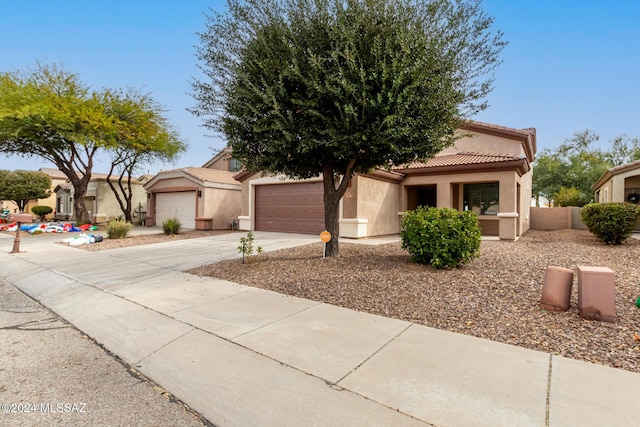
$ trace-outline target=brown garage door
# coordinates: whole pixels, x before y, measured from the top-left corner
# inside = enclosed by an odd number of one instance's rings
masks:
[[[324,230],[323,186],[321,182],[308,183],[261,185],[255,187],[255,229],[261,231],[273,231],[312,234],[319,233]]]

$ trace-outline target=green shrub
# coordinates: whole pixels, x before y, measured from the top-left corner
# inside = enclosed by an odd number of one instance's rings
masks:
[[[632,233],[640,215],[640,207],[630,203],[595,203],[589,204],[582,208],[581,215],[582,220],[588,228],[590,232],[607,244],[619,245],[629,238]]]
[[[561,187],[559,191],[553,195],[554,206],[560,207],[575,206],[583,206],[591,202],[592,198],[583,194],[579,189],[572,187],[571,188]]]
[[[458,267],[478,256],[481,239],[481,232],[478,220],[475,214],[470,211],[462,212],[449,208],[442,209],[420,207],[415,210],[407,212],[401,223],[402,228],[401,235],[403,249],[408,250],[413,262],[429,264],[435,268]]]
[[[263,252],[262,246],[258,246],[254,249],[254,239],[252,232],[248,232],[247,237],[240,237],[240,244],[238,247],[238,251],[243,255],[242,259],[243,265],[245,262],[245,255],[249,261],[252,261],[252,255],[254,254],[254,250],[258,255]]]
[[[112,239],[118,239],[127,237],[129,232],[131,228],[131,224],[123,220],[119,219],[113,219],[108,222],[106,229],[107,238]]]
[[[48,206],[42,206],[38,205],[31,208],[32,213],[40,217],[40,220],[44,221],[45,220],[45,216],[53,212],[53,208],[52,208]]]
[[[174,235],[179,234],[182,225],[178,218],[174,217],[168,219],[163,222],[162,227],[164,234],[169,235]]]

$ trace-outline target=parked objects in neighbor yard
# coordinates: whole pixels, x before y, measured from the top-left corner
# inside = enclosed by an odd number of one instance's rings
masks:
[[[545,275],[540,304],[541,309],[554,312],[567,311],[570,306],[570,300],[574,274],[572,270],[566,268],[554,266],[549,266],[545,272]]]
[[[615,276],[613,271],[606,267],[578,266],[578,308],[581,315],[584,319],[591,320],[598,320],[615,323],[616,319],[615,298]]]
[[[77,228],[73,224],[67,223],[62,224],[58,222],[53,223],[27,224],[20,225],[20,230],[29,232],[30,234],[34,234],[38,231],[45,233],[77,232],[85,231],[89,230],[94,231],[98,229],[98,227],[90,224],[86,224]],[[11,223],[0,226],[0,231],[16,232],[18,228],[18,222],[13,222]]]
[[[80,233],[79,235],[72,237],[64,239],[63,242],[68,244],[70,246],[79,246],[93,243],[102,241],[103,237],[100,235],[95,235],[90,234]]]

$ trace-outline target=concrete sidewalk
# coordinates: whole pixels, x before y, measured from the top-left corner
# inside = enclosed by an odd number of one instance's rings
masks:
[[[345,426],[396,425],[479,426],[637,426],[637,398],[640,393],[640,374],[614,369],[324,304],[210,278],[202,278],[182,273],[182,269],[226,258],[237,258],[237,234],[231,234],[105,251],[89,252],[45,242],[22,248],[25,252],[10,254],[12,240],[0,239],[0,275],[38,300],[190,406],[216,425],[255,426],[341,425]],[[256,232],[256,239],[266,251],[318,241],[316,236]]]

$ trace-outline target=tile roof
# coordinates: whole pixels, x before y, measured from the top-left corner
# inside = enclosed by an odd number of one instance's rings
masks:
[[[194,167],[190,167],[182,169],[185,173],[198,179],[207,182],[223,184],[239,185],[241,184],[232,177],[237,173],[233,172],[206,168]]]
[[[480,153],[466,152],[458,152],[460,153],[438,156],[430,159],[426,162],[415,162],[405,165],[394,167],[393,170],[400,172],[404,169],[415,169],[428,168],[445,167],[467,165],[493,163],[507,162],[520,160],[523,159],[519,156],[507,154]]]
[[[63,172],[58,169],[50,168],[40,168],[39,171],[44,173],[48,175],[52,178],[62,179],[66,179],[67,177]]]

